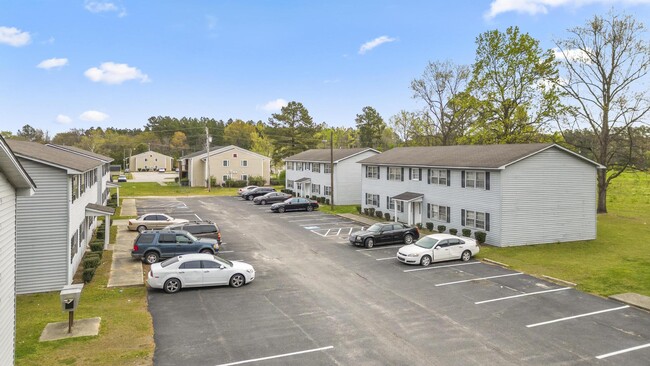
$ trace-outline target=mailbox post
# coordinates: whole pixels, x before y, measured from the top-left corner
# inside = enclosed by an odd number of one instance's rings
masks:
[[[80,298],[81,292],[83,288],[84,284],[75,284],[71,285],[64,286],[60,293],[60,299],[61,303],[62,311],[69,313],[68,333],[71,333],[74,319],[74,312],[78,305]]]

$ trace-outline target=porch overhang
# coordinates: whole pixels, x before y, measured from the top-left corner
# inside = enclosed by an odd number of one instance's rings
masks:
[[[392,197],[391,198],[391,199],[399,201],[408,202],[422,202],[424,194],[411,192],[405,192]]]
[[[104,226],[105,224],[104,246],[104,250],[108,249],[109,240],[110,236],[110,226],[111,228],[110,217],[115,213],[115,209],[111,207],[96,204],[88,203],[85,208],[85,212],[86,216],[105,216]]]
[[[302,177],[304,178],[301,178],[295,181],[297,183],[309,183],[311,182],[311,178],[306,177]]]

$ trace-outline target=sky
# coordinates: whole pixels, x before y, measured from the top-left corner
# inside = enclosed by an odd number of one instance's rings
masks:
[[[554,40],[568,37],[567,29],[583,25],[595,15],[606,15],[609,10],[632,15],[650,27],[650,0],[458,0],[454,1],[362,0],[295,1],[275,0],[241,1],[233,0],[155,1],[133,0],[0,0],[0,130],[16,133],[25,123],[54,135],[59,132],[93,127],[142,128],[151,116],[185,117],[266,121],[289,101],[299,101],[306,107],[316,123],[324,122],[331,126],[355,126],[355,118],[366,105],[375,108],[386,121],[401,110],[416,111],[424,105],[413,97],[409,82],[421,76],[429,61],[448,60],[461,64],[474,63],[476,37],[483,32],[515,26],[539,40],[543,49],[555,48]]]

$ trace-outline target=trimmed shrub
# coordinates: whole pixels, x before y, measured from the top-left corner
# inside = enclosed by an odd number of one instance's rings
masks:
[[[84,259],[87,258],[96,257],[100,259],[103,257],[103,251],[90,251],[85,254]]]
[[[363,211],[365,215],[369,215],[369,208],[364,208]]]
[[[357,212],[357,213],[361,214],[362,210],[361,206],[360,205],[356,205],[355,208]]]
[[[375,208],[371,207],[370,209],[369,207],[369,214],[370,216],[374,216],[375,214]]]
[[[282,185],[286,182],[284,180],[280,181],[279,179],[275,178],[271,178],[270,181],[270,185],[274,185],[273,186],[278,185]]]
[[[83,272],[82,276],[84,283],[87,283],[91,281],[93,277],[95,272],[95,268],[86,268],[88,269],[84,269]]]
[[[104,230],[100,228],[104,227],[102,225],[96,232],[96,238],[99,239],[104,239]]]
[[[103,251],[104,246],[103,242],[91,242],[89,246],[92,252],[99,252]]]
[[[378,218],[382,218],[383,216],[383,212],[379,210],[376,210],[375,214]]]
[[[432,223],[434,222],[428,222],[426,223],[426,227],[429,231],[433,231],[434,224]]]
[[[83,267],[84,269],[93,268],[93,269],[97,267],[99,265],[100,261],[99,257],[94,256],[89,258],[84,258],[83,263]]]
[[[328,205],[330,204],[330,199],[329,198],[325,198],[325,204]]]
[[[458,233],[457,229],[453,228],[451,228],[450,230],[449,228],[449,233],[452,235],[457,235],[457,231]]]
[[[417,223],[416,226],[420,231],[423,227],[422,224],[423,223]]]
[[[263,176],[250,176],[248,180],[248,184],[251,185],[263,186],[265,184],[265,180]]]
[[[279,174],[277,178],[277,180],[281,182],[281,183],[278,184],[284,184],[286,180],[286,170],[282,170]]]
[[[390,213],[386,212],[385,214],[384,212],[384,216],[385,220],[390,221],[391,221],[391,218]]]
[[[446,231],[446,226],[444,225],[438,225],[437,227],[437,231],[440,233],[444,233],[445,229]]]
[[[471,237],[471,230],[469,229],[462,229],[462,236],[467,237]]]
[[[474,233],[474,235],[477,241],[481,244],[485,243],[486,235],[488,235],[484,232],[478,231]]]

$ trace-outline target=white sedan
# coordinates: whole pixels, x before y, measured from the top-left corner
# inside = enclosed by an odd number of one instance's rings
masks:
[[[474,239],[446,234],[432,234],[421,238],[415,243],[401,247],[397,253],[397,259],[401,262],[408,264],[427,266],[434,262],[453,260],[459,259],[463,261],[467,261],[479,252],[479,247],[477,243]]]
[[[236,288],[255,280],[255,270],[251,265],[243,262],[232,262],[214,255],[208,254],[195,253],[182,255],[171,258],[163,262],[152,264],[148,276],[147,282],[150,287],[164,290],[168,293],[174,293],[185,287],[193,287],[227,285]]]

